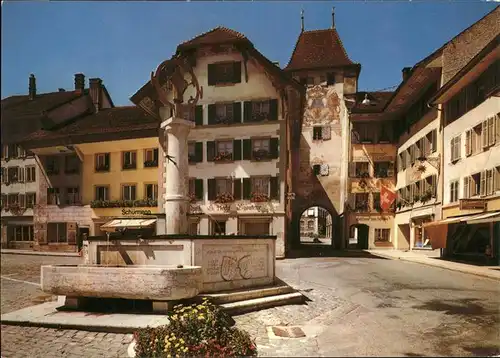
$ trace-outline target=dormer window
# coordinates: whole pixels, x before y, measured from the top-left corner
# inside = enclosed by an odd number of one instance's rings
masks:
[[[222,84],[241,83],[241,62],[239,61],[237,62],[225,62],[210,64],[208,66],[208,85],[211,86]]]

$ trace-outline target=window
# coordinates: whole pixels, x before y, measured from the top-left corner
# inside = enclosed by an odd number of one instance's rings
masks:
[[[355,211],[358,212],[364,212],[368,211],[368,193],[355,193]]]
[[[251,144],[252,142],[252,159],[255,160],[269,159],[270,157],[270,140],[269,138],[266,138],[262,139],[252,139]]]
[[[208,85],[210,86],[220,84],[241,83],[241,62],[224,62],[222,63],[208,64]]]
[[[75,174],[79,173],[80,161],[77,155],[70,155],[65,157],[65,174]]]
[[[232,180],[230,179],[220,178],[216,178],[215,182],[216,184],[216,196],[218,196],[224,194],[231,194],[231,196],[233,192],[232,188],[233,190]]]
[[[370,177],[369,170],[369,163],[367,162],[355,162],[354,166],[355,168],[355,177],[359,178],[366,177]]]
[[[481,175],[480,173],[476,173],[472,175],[471,175],[468,180],[469,189],[468,191],[469,197],[473,197],[479,195],[480,195],[481,189]]]
[[[22,226],[14,226],[12,227],[13,233],[13,238],[12,236],[13,241],[33,241],[34,239],[34,234],[33,225],[24,225]]]
[[[36,193],[26,193],[26,208],[33,208],[36,203]]]
[[[122,188],[122,200],[136,200],[136,185],[123,185]]]
[[[232,139],[227,141],[220,141],[216,142],[217,154],[214,160],[217,161],[232,160],[233,156],[233,143]]]
[[[105,201],[109,200],[109,187],[107,186],[96,186],[95,189],[95,200],[101,201]]]
[[[48,242],[51,243],[66,243],[67,241],[67,224],[65,223],[48,223],[47,226],[47,234]]]
[[[313,140],[319,140],[323,139],[322,132],[322,127],[318,126],[314,126],[316,127],[313,127]]]
[[[218,123],[232,123],[234,118],[233,111],[233,103],[216,103],[215,106],[216,117],[215,122]]]
[[[47,204],[50,205],[59,205],[61,204],[60,197],[60,192],[59,188],[47,188]]]
[[[262,120],[270,117],[270,102],[269,100],[265,100],[263,101],[252,101],[252,116],[257,118],[252,118],[255,120],[259,119]]]
[[[59,157],[55,156],[48,156],[46,159],[46,171],[47,175],[55,175],[59,174]]]
[[[35,182],[36,180],[36,167],[34,166],[28,166],[25,168],[26,174],[26,182]]]
[[[136,169],[136,158],[137,154],[136,151],[126,151],[122,153],[122,169],[126,170],[127,169]]]
[[[333,73],[328,73],[327,76],[327,84],[328,86],[336,84],[335,83],[335,74]]]
[[[146,200],[157,200],[158,196],[158,185],[156,184],[145,184],[145,189],[144,191]]]
[[[451,146],[450,150],[451,156],[451,161],[452,163],[457,161],[460,159],[461,155],[460,144],[461,146],[461,136],[459,135],[453,138],[452,139],[450,144]]]
[[[15,206],[19,205],[19,196],[16,192],[15,194],[8,194],[7,200],[8,202],[8,206]]]
[[[268,177],[251,177],[251,188],[252,196],[257,195],[261,195],[269,197],[270,185],[270,178]]]
[[[69,187],[71,188],[66,188],[66,204],[69,205],[74,205],[80,203],[79,194],[79,188],[77,187]]]
[[[431,131],[426,135],[426,148],[425,155],[428,155],[437,151],[437,130],[435,129]]]
[[[313,230],[314,228],[314,221],[312,220],[308,220],[307,225],[309,230]]]
[[[375,241],[381,241],[388,242],[390,238],[390,229],[385,228],[379,229],[380,228],[375,228]]]
[[[196,146],[195,142],[189,142],[188,145],[188,160],[191,164],[192,163],[196,162]]]
[[[95,155],[95,168],[96,172],[106,172],[110,170],[110,154],[108,153],[99,153]]]
[[[459,200],[458,195],[459,189],[458,191],[459,185],[459,181],[457,180],[450,182],[450,203],[453,203]]]
[[[380,211],[382,211],[382,209],[380,205],[380,192],[374,192],[372,193],[373,199],[373,210]]]
[[[500,166],[499,166],[494,169],[494,174],[495,178],[494,179],[495,191],[500,191]]]
[[[213,235],[225,235],[226,233],[226,221],[214,220],[211,221],[212,225],[212,231]]]
[[[8,183],[15,183],[19,181],[19,167],[9,167],[7,170],[7,174],[8,180],[7,178]]]
[[[157,167],[158,165],[158,148],[152,148],[150,149],[145,149],[144,152],[144,167]]]
[[[374,174],[376,178],[385,178],[392,175],[394,173],[390,173],[391,162],[375,162],[374,165]]]

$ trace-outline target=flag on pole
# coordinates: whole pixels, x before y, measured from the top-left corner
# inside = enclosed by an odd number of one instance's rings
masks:
[[[383,210],[384,211],[388,211],[395,200],[397,195],[396,192],[383,185],[381,185],[380,200],[380,205]]]

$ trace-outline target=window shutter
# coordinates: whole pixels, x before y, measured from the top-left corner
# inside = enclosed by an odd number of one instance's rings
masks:
[[[19,194],[18,198],[19,204],[19,205],[21,208],[25,208],[26,206],[26,202],[25,198],[26,200],[25,194]]]
[[[110,153],[105,153],[105,165],[108,166],[109,170],[110,168]]]
[[[320,175],[323,176],[328,176],[329,174],[329,168],[328,164],[321,164],[320,167]]]
[[[196,142],[195,145],[195,162],[199,163],[203,162],[203,142]]]
[[[324,140],[330,140],[331,138],[331,127],[329,126],[323,126],[321,129],[322,134],[321,132],[322,138]]]
[[[500,143],[500,116],[498,113],[495,117],[495,143]]]
[[[242,119],[241,106],[241,102],[234,102],[233,105],[233,122],[236,123],[241,123]]]
[[[75,245],[76,243],[76,234],[77,230],[76,228],[77,224],[74,222],[69,222],[71,223],[67,223],[66,227],[67,231],[66,233],[67,237],[67,241],[69,245]]]
[[[482,147],[484,148],[488,146],[488,125],[487,121],[483,121],[481,124],[481,129],[482,129],[481,133],[481,137]]]
[[[270,178],[270,199],[273,200],[279,200],[279,184],[278,177],[276,176],[274,176]]]
[[[215,142],[213,141],[208,141],[207,144],[207,160],[208,162],[212,162],[214,161],[215,153]]]
[[[494,192],[494,170],[496,169],[491,169],[486,171],[487,190],[486,195],[492,195]]]
[[[195,125],[198,126],[204,125],[203,124],[203,106],[201,105],[196,105],[195,108]]]
[[[422,140],[418,140],[416,144],[412,146],[414,149],[414,161],[421,157],[421,152]]]
[[[496,138],[495,129],[495,117],[492,117],[488,118],[488,143],[490,146],[494,144],[495,144],[495,136]]]
[[[242,160],[242,141],[240,140],[233,140],[233,160],[236,161]]]
[[[470,177],[466,176],[465,178],[464,176],[464,184],[463,188],[464,192],[464,198],[469,198],[471,196],[470,193]]]
[[[214,64],[208,64],[207,72],[208,82],[208,86],[214,86],[216,83],[216,65]]]
[[[241,62],[239,61],[233,63],[233,75],[234,75],[233,79],[233,83],[240,83],[241,81]]]
[[[410,165],[413,165],[415,161],[415,145],[411,145],[409,149],[410,155]]]
[[[251,178],[243,178],[243,199],[247,200],[251,198]]]
[[[279,139],[277,138],[271,138],[270,141],[270,150],[271,158],[276,159],[280,158],[279,157]]]
[[[269,101],[270,109],[270,115],[268,119],[273,121],[278,120],[278,100],[276,99],[272,99]]]
[[[317,164],[315,165],[313,165],[313,174],[316,176],[320,174],[321,165]]]
[[[234,193],[233,195],[235,200],[241,200],[242,196],[242,180],[240,179],[234,179],[233,184],[234,189]]]
[[[467,130],[466,132],[465,149],[465,155],[467,156],[471,155],[472,151],[472,132],[471,130]]]
[[[252,158],[252,144],[251,139],[244,139],[243,142],[243,160],[251,160]]]
[[[203,200],[203,179],[195,179],[195,196],[197,200]]]
[[[18,182],[24,182],[25,176],[25,168],[21,167],[19,167],[18,170]]]
[[[349,167],[349,177],[354,177],[352,178],[356,177],[355,162],[350,162],[348,163]]]
[[[213,179],[208,179],[208,200],[212,201],[216,199],[216,180],[212,178]]]
[[[252,102],[250,101],[245,101],[244,104],[244,122],[251,122],[252,112]]]
[[[486,171],[482,171],[480,174],[480,195],[482,196],[486,195]]]
[[[436,152],[437,150],[437,131],[436,129],[432,131],[431,138],[432,143],[431,144],[431,150],[432,152]]]
[[[216,108],[215,104],[209,104],[208,107],[208,123],[209,125],[217,123],[216,122]]]

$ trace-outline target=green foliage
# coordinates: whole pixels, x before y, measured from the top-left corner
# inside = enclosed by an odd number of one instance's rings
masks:
[[[169,313],[170,325],[154,328],[140,329],[134,333],[136,344],[136,357],[156,357],[160,358],[175,357],[229,357],[256,356],[257,352],[255,344],[250,337],[248,333],[233,327],[231,317],[217,306],[204,299],[203,303],[186,306],[181,305],[175,306],[173,312]]]

